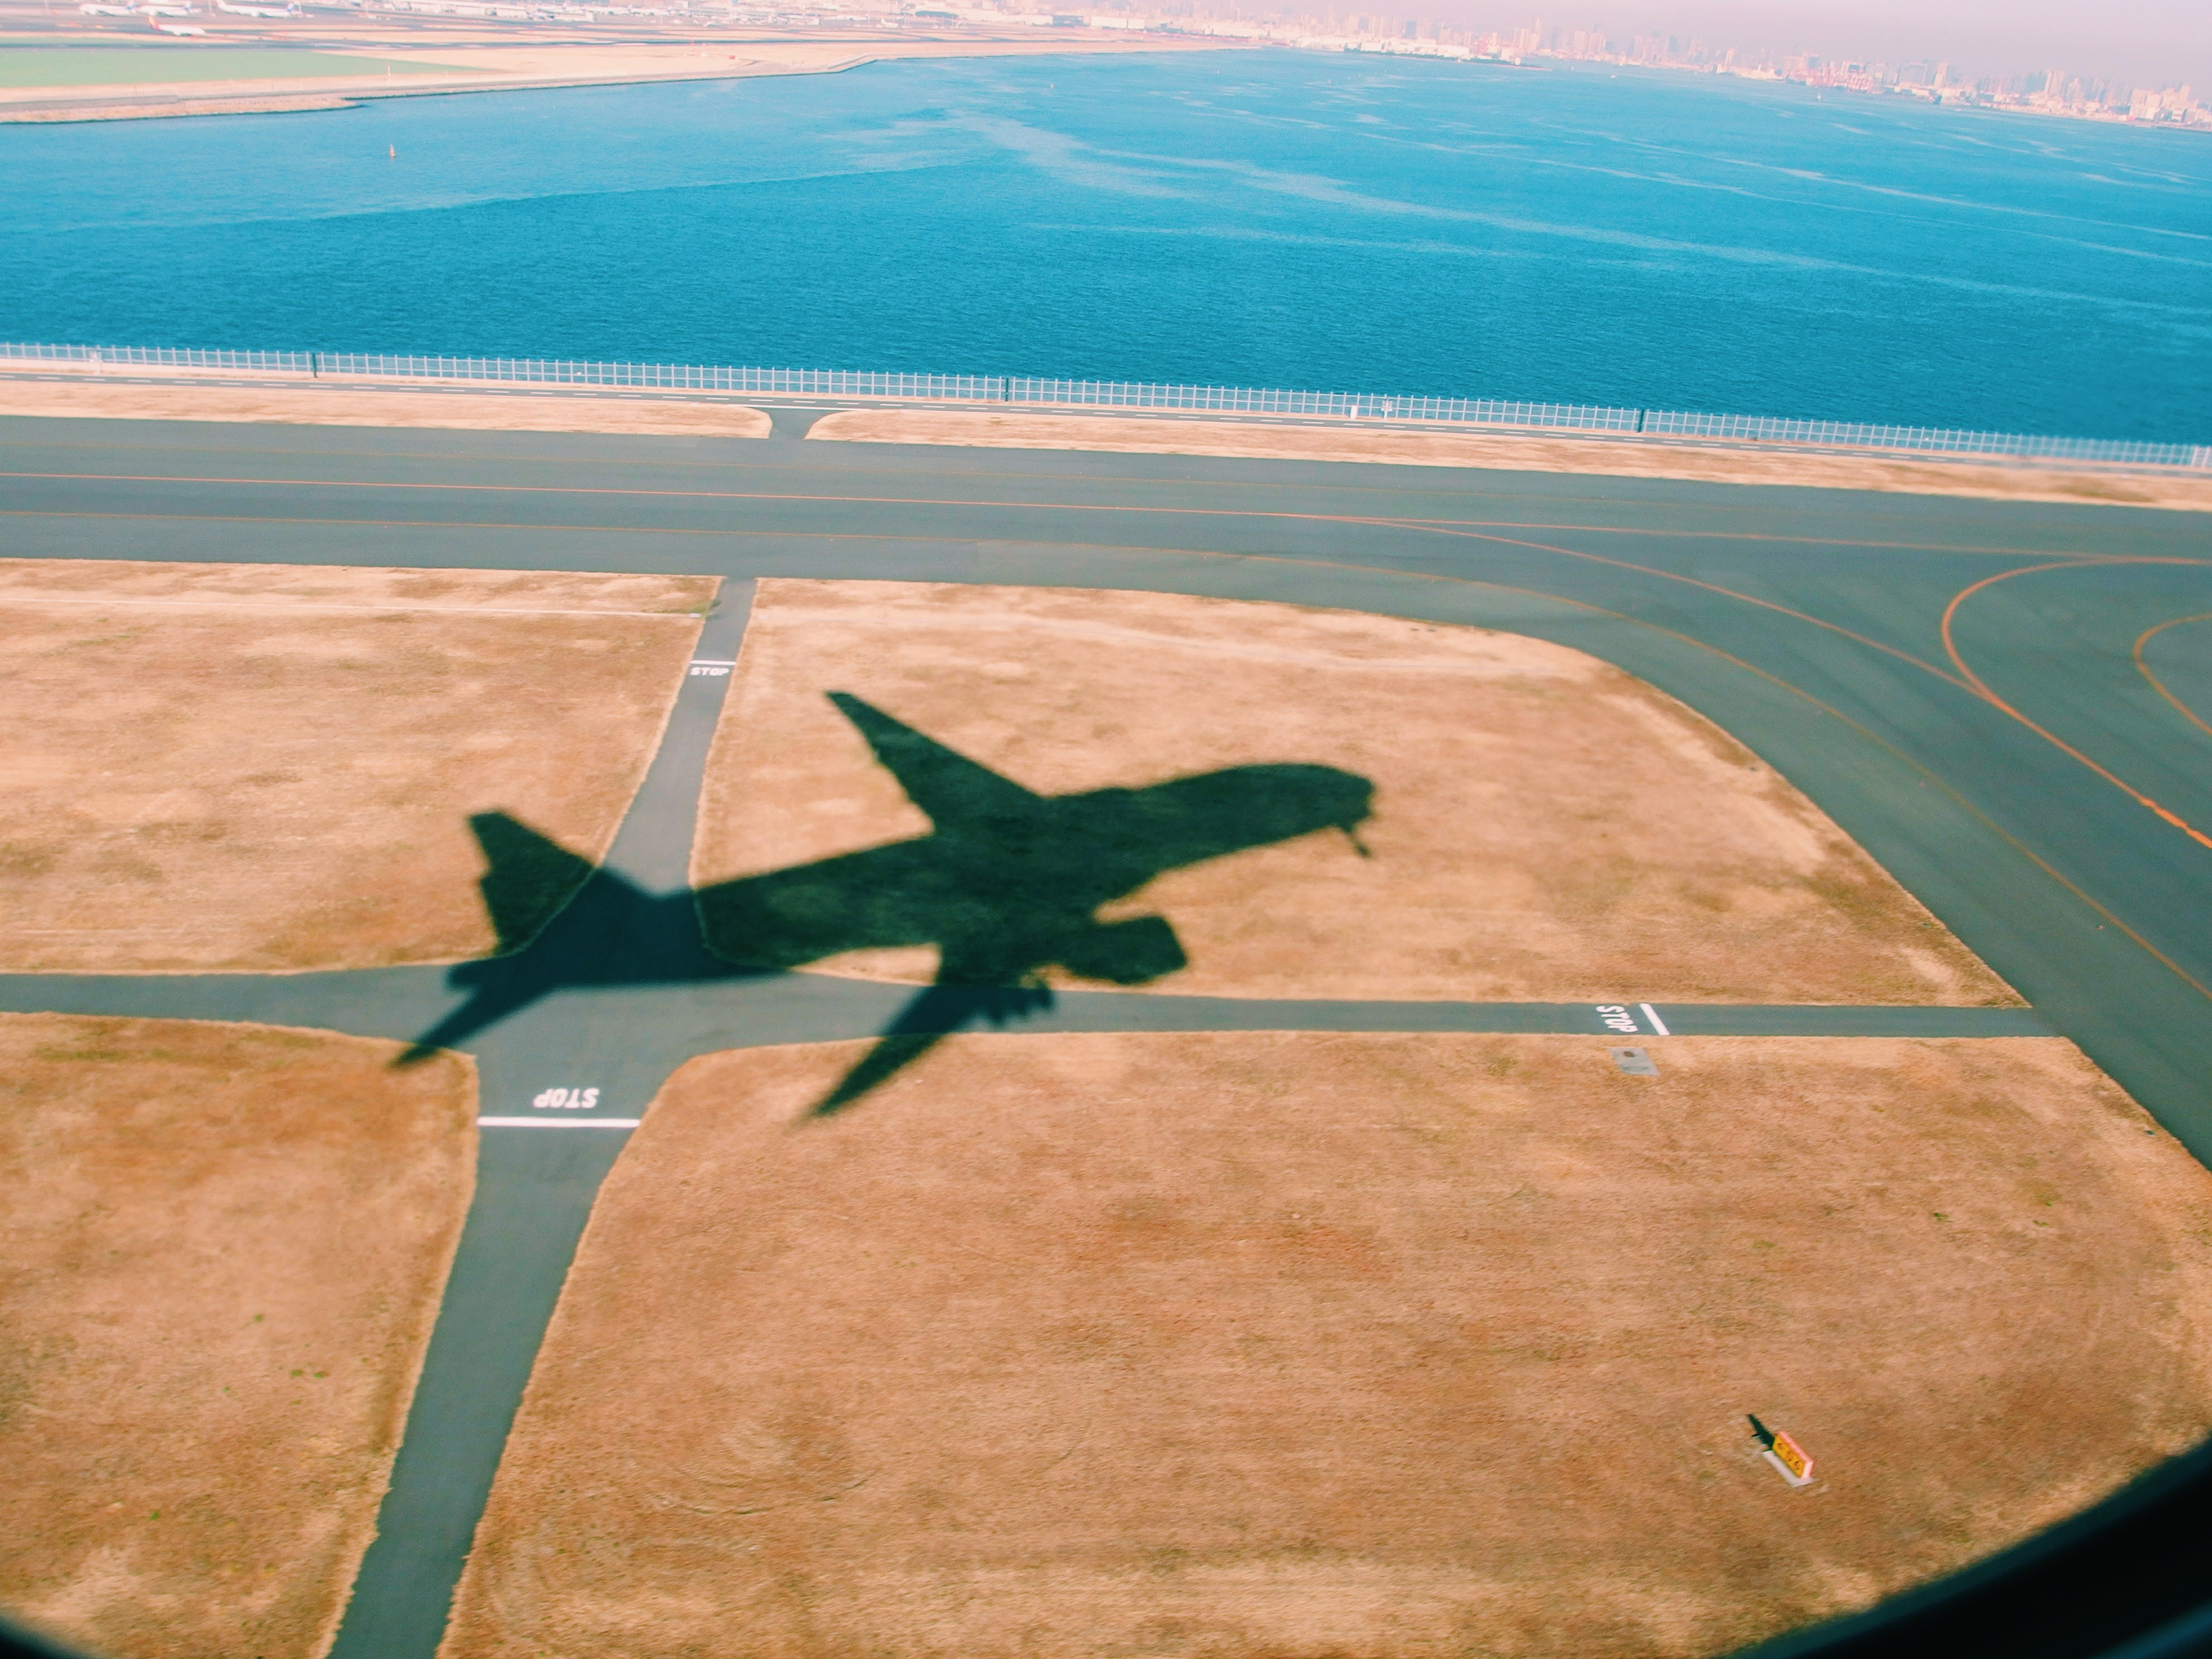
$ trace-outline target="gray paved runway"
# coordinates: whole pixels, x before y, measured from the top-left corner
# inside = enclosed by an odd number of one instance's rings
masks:
[[[2202,925],[2212,878],[2212,732],[2199,629],[2164,626],[2212,611],[2212,520],[2194,515],[1589,477],[1286,463],[737,441],[0,419],[0,551],[16,556],[682,571],[1137,587],[1334,605],[1533,633],[1603,656],[1690,702],[1760,752],[1840,822],[2033,1003],[2033,1011],[1663,1006],[1635,1016],[1680,1032],[1997,1035],[2056,1030],[2074,1038],[2199,1155],[2212,1158],[2212,943]],[[481,1186],[374,1547],[338,1641],[341,1656],[429,1656],[504,1435],[595,1189],[623,1133],[486,1129]],[[528,1115],[534,1092],[554,1084],[601,1087],[600,1119],[635,1118],[673,1065],[712,1048],[878,1032],[907,999],[897,987],[769,975],[701,984],[561,992],[474,1036],[488,1115]],[[0,976],[0,1007],[258,1018],[412,1038],[459,1001],[438,969],[288,976]],[[1267,1002],[1103,993],[1063,994],[1024,1028],[1607,1030],[1595,1006]],[[609,862],[656,891],[681,886],[697,779],[725,680],[693,679]],[[731,655],[745,593],[731,588],[700,654]]]

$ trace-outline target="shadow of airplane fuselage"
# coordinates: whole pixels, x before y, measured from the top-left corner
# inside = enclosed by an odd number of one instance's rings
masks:
[[[454,1043],[554,992],[570,988],[702,982],[780,973],[853,950],[936,946],[940,958],[934,984],[918,994],[871,1052],[816,1109],[827,1112],[848,1104],[948,1032],[980,1018],[998,1021],[1051,1000],[1040,976],[1048,968],[1124,987],[1150,982],[1187,964],[1182,943],[1158,915],[1103,921],[1095,913],[1171,869],[1334,827],[1352,838],[1370,812],[1373,787],[1364,778],[1326,766],[1245,765],[1146,786],[1044,798],[967,759],[854,696],[830,694],[934,827],[929,835],[706,888],[651,895],[498,812],[470,820],[489,866],[480,885],[503,953],[454,968],[449,982],[470,999],[416,1041],[412,1058]]]

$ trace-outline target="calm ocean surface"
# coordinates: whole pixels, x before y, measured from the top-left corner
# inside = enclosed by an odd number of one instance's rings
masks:
[[[2212,139],[1653,73],[1491,68],[1273,52],[890,64],[836,76],[382,101],[351,112],[0,129],[0,337],[70,342],[431,352],[1164,380],[1565,401],[2212,442]]]

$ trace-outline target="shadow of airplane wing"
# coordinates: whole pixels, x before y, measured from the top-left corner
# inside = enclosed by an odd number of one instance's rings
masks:
[[[915,996],[856,1066],[808,1114],[820,1118],[836,1114],[920,1058],[943,1038],[981,1018],[999,1026],[1012,1018],[1053,1006],[1054,993],[1045,986],[999,986],[948,983],[939,980]]]
[[[915,1060],[947,1036],[981,1020],[996,1026],[1054,1006],[1054,992],[1032,976],[1043,965],[1057,962],[1081,975],[1126,985],[1144,983],[1186,965],[1188,959],[1172,927],[1162,917],[1148,916],[1103,923],[1084,918],[1067,927],[1031,931],[1023,937],[973,938],[944,950],[936,981],[911,1000],[869,1052],[809,1114],[818,1118],[842,1110]]]
[[[538,999],[548,987],[528,982],[518,976],[505,976],[478,984],[466,1002],[450,1012],[428,1030],[416,1037],[392,1064],[398,1068],[415,1065],[497,1023]]]

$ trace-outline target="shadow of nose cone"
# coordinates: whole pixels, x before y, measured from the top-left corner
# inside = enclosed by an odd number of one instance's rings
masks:
[[[1329,825],[1352,834],[1372,817],[1375,785],[1364,777],[1328,768],[1314,768],[1315,771],[1327,775],[1316,783],[1316,793],[1331,809]]]

